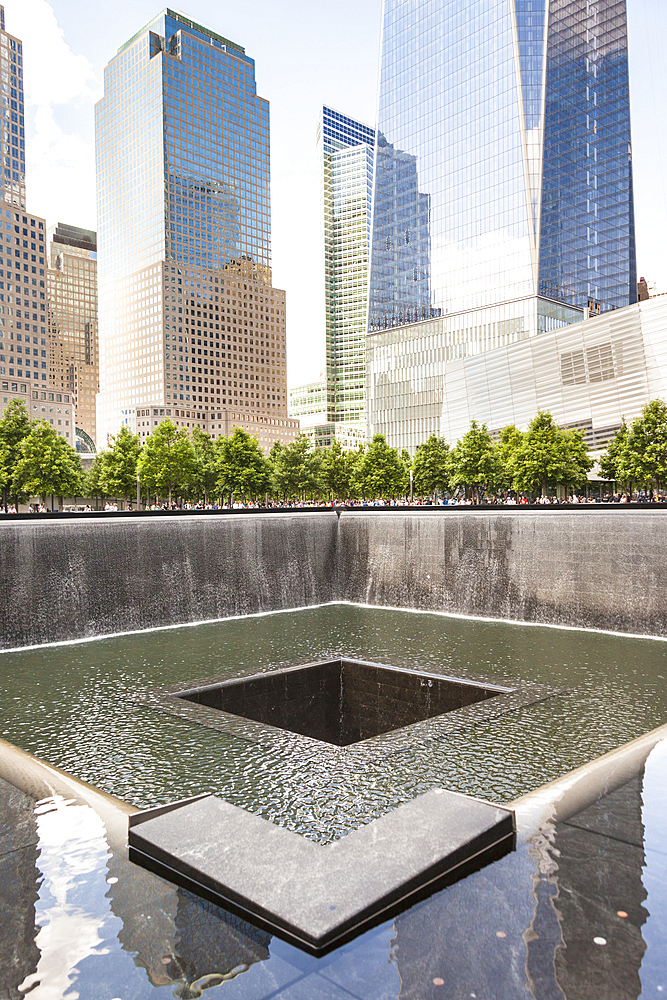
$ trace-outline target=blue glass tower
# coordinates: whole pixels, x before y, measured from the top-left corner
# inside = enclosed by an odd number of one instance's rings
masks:
[[[456,325],[457,341],[469,353],[581,319],[583,309],[601,313],[636,301],[636,282],[625,0],[385,0],[379,101],[369,315],[370,332],[441,317],[476,313],[470,321]]]

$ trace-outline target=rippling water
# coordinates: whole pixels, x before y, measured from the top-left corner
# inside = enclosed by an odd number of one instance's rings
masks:
[[[667,644],[659,641],[341,605],[324,607],[61,646],[0,654],[3,732],[7,740],[135,805],[146,806],[209,791],[324,843],[437,784],[496,801],[507,801],[667,721],[666,669]],[[148,686],[271,668],[343,655],[470,678],[511,682],[520,679],[566,688],[567,693],[449,736],[441,743],[418,744],[383,761],[351,769],[328,750],[306,755],[288,739],[279,746],[262,746],[130,703],[127,697]]]

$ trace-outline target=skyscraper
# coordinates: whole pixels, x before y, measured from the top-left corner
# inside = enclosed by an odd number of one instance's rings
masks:
[[[372,192],[374,132],[371,128],[324,105],[318,131],[318,157],[322,171],[323,227],[326,333],[326,376],[329,417],[335,423],[356,425],[365,432],[366,414],[365,389],[365,347]]]
[[[372,128],[324,105],[317,131],[317,149],[320,180],[325,312],[326,362],[324,378],[327,406],[317,416],[312,409],[314,397],[321,395],[314,385],[291,390],[290,412],[304,416],[303,424],[316,444],[329,444],[336,436],[347,446],[356,446],[366,435],[366,337],[374,148],[375,134]],[[312,415],[317,427],[308,428],[308,415]]]
[[[241,46],[171,10],[165,10],[120,48],[105,70],[105,95],[96,108],[96,136],[100,316],[100,394],[98,398],[98,447],[124,424],[144,436],[166,415],[183,427],[200,426],[218,436],[237,424],[257,433],[263,446],[293,438],[299,422],[286,420],[285,294],[270,285],[269,105],[256,91],[254,63]]]
[[[5,204],[26,208],[25,169],[24,87],[23,82],[23,48],[20,40],[6,32],[5,25],[4,7],[0,5],[0,69],[2,73],[2,139],[3,147],[2,191]]]
[[[0,68],[2,72],[2,136],[3,145],[0,224],[0,414],[13,399],[24,402],[32,418],[45,420],[71,445],[75,445],[75,423],[74,396],[68,391],[56,391],[49,378],[47,328],[46,220],[26,210],[23,63],[23,43],[5,30],[4,8],[0,5]]]
[[[380,84],[369,310],[368,379],[370,429],[384,431],[393,443],[412,448],[431,433],[439,433],[443,398],[442,368],[450,361],[505,345],[580,320],[584,315],[618,308],[636,301],[636,281],[625,0],[477,0],[473,3],[385,0]]]
[[[48,268],[47,272],[48,308],[49,376],[51,385],[70,394],[76,404],[76,443],[78,450],[88,454],[95,451],[96,429],[96,396],[98,389],[98,330],[96,233],[62,223],[48,229]]]

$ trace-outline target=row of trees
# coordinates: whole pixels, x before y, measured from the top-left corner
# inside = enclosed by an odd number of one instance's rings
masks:
[[[531,494],[546,494],[548,488],[562,487],[579,488],[585,484],[593,464],[580,431],[559,429],[549,413],[539,411],[524,433],[512,425],[503,428],[495,445],[486,427],[472,422],[470,429],[451,451],[441,439],[433,438],[417,448],[413,462],[415,489],[430,495],[436,488],[442,491],[471,488],[478,498],[482,490],[494,492],[510,490]],[[640,416],[628,426],[625,419],[599,459],[600,475],[604,481],[615,483],[632,491],[633,487],[645,489],[667,486],[667,403],[656,398],[645,405]]]
[[[323,495],[346,499],[407,496],[413,488],[416,495],[429,496],[466,490],[476,496],[510,490],[537,495],[557,486],[576,489],[583,485],[593,464],[580,431],[559,429],[550,414],[540,411],[523,433],[514,426],[504,428],[495,442],[486,426],[474,422],[453,449],[435,435],[417,448],[414,457],[390,447],[382,435],[376,435],[371,443],[346,453],[336,441],[331,448],[313,450],[305,436],[286,446],[276,443],[267,459],[255,439],[239,427],[228,437],[215,440],[196,426],[191,434],[165,419],[141,447],[138,436],[123,427],[107,449],[98,454],[87,476],[75,451],[44,421],[32,421],[21,401],[10,402],[0,422],[0,481],[4,502],[21,503],[34,496],[125,498],[129,503],[136,495],[138,478],[144,498],[201,500],[205,502],[222,497],[310,497]],[[624,421],[601,460],[601,472],[605,480],[644,487],[667,484],[667,405],[655,399],[629,427]]]
[[[3,496],[3,506],[12,503],[17,507],[33,496],[41,496],[44,503],[48,494],[60,497],[82,495],[85,478],[78,453],[55,430],[52,426],[44,421],[31,421],[23,401],[15,400],[8,404],[0,421],[0,486]]]
[[[632,491],[633,485],[644,488],[654,484],[663,488],[667,483],[667,406],[664,401],[657,399],[648,403],[643,409],[641,416],[633,421],[629,427],[624,419],[621,426],[600,461],[601,474],[608,480],[618,482]]]

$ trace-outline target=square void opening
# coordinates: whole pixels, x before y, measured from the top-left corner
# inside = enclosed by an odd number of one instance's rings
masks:
[[[171,693],[176,697],[251,720],[339,746],[346,746],[507,693],[509,689],[496,688],[462,680],[348,659],[340,659],[278,670]]]

